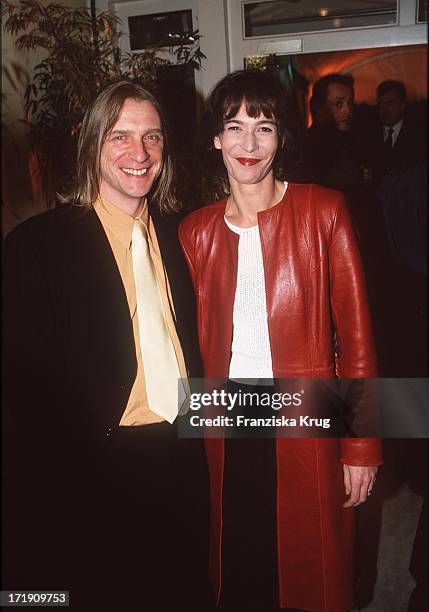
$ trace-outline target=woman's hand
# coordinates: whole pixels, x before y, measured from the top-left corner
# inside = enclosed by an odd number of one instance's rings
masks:
[[[344,482],[346,495],[349,496],[348,500],[343,504],[343,508],[345,508],[358,505],[366,501],[373,489],[375,482],[378,468],[374,466],[363,467],[359,466],[354,466],[343,464],[344,474]]]

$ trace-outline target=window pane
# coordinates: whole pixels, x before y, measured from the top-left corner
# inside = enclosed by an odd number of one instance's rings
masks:
[[[344,28],[395,24],[397,20],[397,4],[396,0],[342,0],[278,0],[271,2],[249,2],[244,4],[245,37],[267,36]]]
[[[421,23],[423,22],[427,22],[428,6],[428,0],[418,0],[417,22]]]

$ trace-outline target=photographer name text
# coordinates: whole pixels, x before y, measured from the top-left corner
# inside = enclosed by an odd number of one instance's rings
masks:
[[[235,393],[215,389],[210,392],[202,393],[192,393],[190,397],[190,410],[195,411],[203,410],[203,414],[207,408],[219,407],[228,412],[240,408],[253,408],[257,407],[271,408],[274,412],[286,408],[299,408],[302,404],[304,391],[292,393],[256,393],[239,391]],[[330,418],[318,418],[302,415],[289,417],[277,414],[262,417],[239,414],[224,415],[224,414],[208,417],[206,415],[194,414],[188,418],[191,427],[214,428],[274,428],[320,428],[327,429],[331,427]]]
[[[331,425],[329,418],[318,418],[301,415],[298,419],[281,416],[275,416],[259,418],[247,417],[240,415],[229,416],[219,415],[213,418],[201,417],[198,415],[192,415],[189,420],[191,427],[211,427],[215,428],[234,427],[264,427],[268,428],[273,427],[305,427],[309,428],[314,427],[329,429]]]

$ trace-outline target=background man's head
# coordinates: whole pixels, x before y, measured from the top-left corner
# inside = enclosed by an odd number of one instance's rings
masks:
[[[391,127],[398,123],[404,115],[407,103],[405,86],[402,82],[393,80],[386,80],[379,84],[377,88],[377,103],[380,119],[383,125]]]
[[[161,107],[154,95],[139,83],[126,80],[122,80],[110,84],[100,93],[85,115],[81,127],[78,144],[77,174],[75,198],[82,204],[90,207],[98,197],[102,178],[102,169],[101,165],[103,148],[107,142],[112,130],[122,115],[125,103],[129,106],[129,101],[139,104],[144,103],[145,110],[151,110],[154,117],[159,119],[158,125],[153,127],[159,127],[162,134],[162,158],[159,164],[158,172],[154,175],[148,190],[152,198],[158,202],[160,208],[166,210],[175,210],[177,206],[173,194],[173,168],[168,149],[168,140],[164,115]]]
[[[328,74],[321,78],[314,84],[310,106],[312,116],[314,121],[319,124],[333,127],[339,132],[347,132],[351,129],[354,109],[354,80],[351,75],[333,74]]]

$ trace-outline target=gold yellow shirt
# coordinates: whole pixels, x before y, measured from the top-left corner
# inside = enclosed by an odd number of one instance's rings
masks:
[[[128,402],[120,422],[120,426],[133,426],[144,425],[163,421],[164,419],[150,410],[148,406],[144,370],[141,350],[137,311],[135,283],[134,278],[131,245],[134,218],[103,198],[99,198],[94,204],[94,208],[106,233],[120,273],[126,294],[132,322],[136,353],[137,365],[137,373]],[[163,302],[167,327],[172,341],[182,378],[187,379],[187,374],[183,354],[174,324],[175,316],[168,279],[162,260],[154,226],[148,213],[147,203],[139,216],[147,228],[149,240],[149,250]]]

